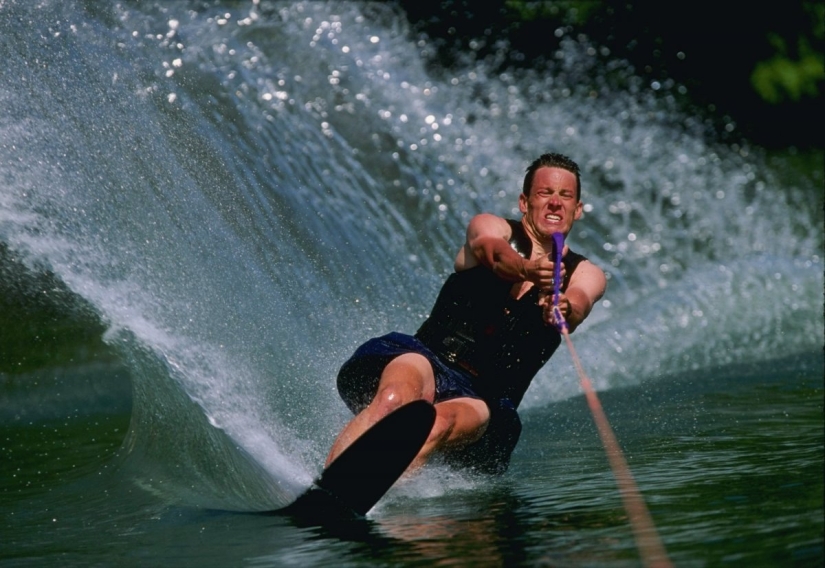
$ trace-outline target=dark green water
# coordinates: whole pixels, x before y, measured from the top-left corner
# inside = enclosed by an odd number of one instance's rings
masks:
[[[4,467],[0,485],[4,566],[60,565],[65,566],[375,566],[458,565],[505,566],[637,566],[638,555],[619,495],[582,396],[526,413],[524,434],[510,471],[501,479],[475,477],[435,465],[393,491],[365,520],[322,528],[297,526],[291,519],[181,507],[140,488],[149,485],[123,468],[117,453],[129,422],[129,413],[89,413],[78,410],[64,417],[5,420],[0,430]],[[672,560],[678,566],[821,566],[823,555],[823,389],[821,356],[793,358],[766,369],[728,368],[602,393],[600,397]],[[117,368],[86,368],[90,382],[106,383]]]

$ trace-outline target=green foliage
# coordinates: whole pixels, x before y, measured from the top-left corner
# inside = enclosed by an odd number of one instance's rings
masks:
[[[751,75],[751,83],[762,99],[772,104],[778,104],[789,100],[795,102],[799,101],[805,97],[814,98],[819,97],[822,84],[825,79],[825,64],[822,53],[812,48],[809,39],[803,35],[797,39],[795,53],[788,48],[788,42],[775,32],[768,35],[768,40],[777,53],[767,60],[757,62]],[[815,17],[811,30],[816,39],[822,39],[823,31],[824,10],[822,5],[818,5],[818,9],[809,11]]]
[[[822,57],[818,57],[812,54],[808,54],[801,59],[796,61],[777,55],[769,60],[757,63],[751,78],[752,84],[762,99],[772,104],[776,104],[789,100],[796,102],[806,96],[815,98],[818,94],[818,88],[817,83],[825,79],[825,70]]]

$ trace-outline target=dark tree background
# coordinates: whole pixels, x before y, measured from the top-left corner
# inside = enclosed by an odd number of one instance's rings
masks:
[[[626,59],[637,74],[651,81],[672,81],[686,88],[683,104],[708,117],[735,123],[738,134],[768,148],[822,148],[825,144],[822,126],[822,98],[825,82],[823,67],[823,38],[825,27],[825,2],[796,0],[763,3],[723,0],[670,3],[659,0],[562,0],[531,2],[520,0],[395,0],[407,14],[417,33],[425,33],[437,44],[436,61],[445,67],[455,64],[460,53],[474,52],[480,58],[494,53],[497,39],[506,39],[511,47],[505,65],[535,66],[551,56],[560,43],[554,30],[564,28],[566,36],[583,34],[610,50],[611,56]]]

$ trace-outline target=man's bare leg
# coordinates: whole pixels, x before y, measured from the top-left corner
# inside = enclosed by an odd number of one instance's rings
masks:
[[[422,399],[433,402],[435,394],[435,381],[432,368],[428,360],[420,354],[407,353],[392,360],[385,368],[382,374],[376,394],[370,404],[354,418],[343,430],[334,443],[327,458],[325,466],[329,465],[332,461],[368,429],[382,418],[401,406],[415,400]]]
[[[450,400],[436,404],[436,420],[427,440],[409,467],[408,471],[420,468],[435,451],[458,447],[475,442],[483,435],[489,422],[490,412],[486,403],[478,399],[465,397]]]
[[[435,395],[435,382],[431,365],[424,356],[412,353],[397,356],[383,371],[376,395],[370,404],[349,423],[334,442],[326,461],[326,467],[354,441],[379,420],[397,408],[414,400],[423,399],[433,403]],[[478,399],[464,397],[435,404],[436,420],[427,440],[410,466],[411,470],[422,466],[434,451],[471,443],[479,439],[486,429],[490,414],[487,404]]]

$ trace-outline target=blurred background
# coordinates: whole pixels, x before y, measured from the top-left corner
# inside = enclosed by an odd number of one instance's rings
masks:
[[[724,127],[720,130],[734,140],[743,136],[769,149],[820,150],[825,144],[823,129],[815,127],[823,117],[825,30],[825,6],[822,2],[799,0],[776,2],[758,7],[744,2],[712,2],[668,3],[651,0],[570,0],[552,1],[492,0],[486,2],[425,0],[400,2],[416,30],[437,38],[438,51],[432,57],[439,65],[449,65],[469,53],[486,60],[496,60],[500,66],[535,66],[554,58],[563,37],[582,35],[600,39],[599,55],[605,59],[624,59],[638,77],[670,93],[686,109]]]

